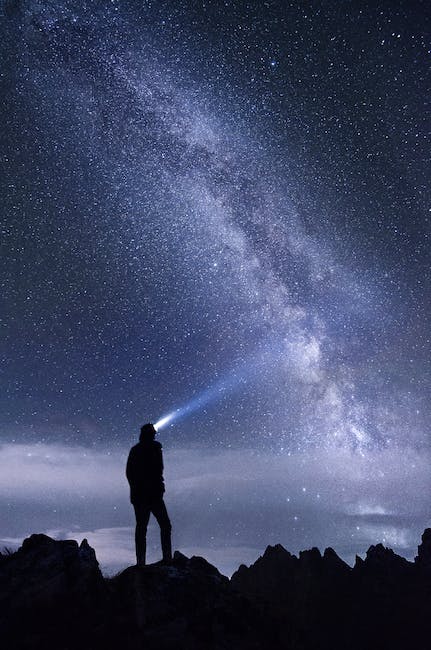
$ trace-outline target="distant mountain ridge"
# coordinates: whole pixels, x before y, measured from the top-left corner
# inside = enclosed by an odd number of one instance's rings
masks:
[[[429,649],[431,642],[431,528],[425,530],[414,562],[409,562],[381,544],[370,547],[364,560],[358,557],[353,568],[344,563],[330,547],[322,555],[317,548],[301,552],[297,558],[280,545],[268,546],[264,554],[250,567],[241,565],[230,581],[204,559],[197,557],[188,558],[176,551],[172,565],[153,564],[143,568],[129,567],[113,578],[103,578],[95,554],[85,539],[80,545],[74,540],[54,540],[44,535],[31,535],[14,554],[0,554],[0,640],[3,648],[26,650],[43,649],[51,650],[114,648],[160,650],[206,650],[281,649],[290,650]]]
[[[370,546],[363,561],[358,555],[353,569],[341,560],[332,548],[327,548],[322,556],[317,548],[300,552],[298,559],[280,545],[268,546],[264,554],[250,567],[241,566],[232,576],[231,583],[242,593],[271,607],[272,613],[279,618],[281,626],[291,626],[291,632],[283,635],[287,648],[357,650],[379,648],[426,650],[431,646],[431,529],[426,529],[413,564],[381,544]]]

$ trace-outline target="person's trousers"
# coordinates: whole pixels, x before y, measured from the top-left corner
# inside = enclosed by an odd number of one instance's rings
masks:
[[[170,562],[172,558],[171,537],[171,525],[163,498],[159,498],[150,502],[140,503],[133,504],[136,518],[135,541],[137,564],[141,566],[145,565],[146,561],[146,535],[150,514],[152,513],[156,519],[160,527],[161,543],[163,557],[163,561]]]

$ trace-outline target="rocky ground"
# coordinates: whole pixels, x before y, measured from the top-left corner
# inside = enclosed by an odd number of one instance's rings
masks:
[[[0,555],[0,640],[2,648],[27,650],[42,649],[50,650],[114,648],[160,650],[211,650],[276,649],[309,650],[404,649],[429,650],[431,635],[431,528],[424,532],[415,562],[409,562],[381,545],[371,546],[364,561],[358,558],[353,569],[344,563],[331,548],[322,555],[317,548],[301,552],[297,558],[279,545],[267,548],[263,556],[250,567],[241,566],[229,581],[203,558],[193,557],[189,559],[177,552],[171,566],[155,564],[143,568],[129,567],[113,578],[103,578],[94,551],[85,540],[79,545],[74,540],[56,541],[44,535],[31,535],[16,553]]]

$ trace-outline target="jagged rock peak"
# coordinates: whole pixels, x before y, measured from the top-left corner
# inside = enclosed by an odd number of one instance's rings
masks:
[[[410,562],[404,558],[398,555],[391,549],[386,547],[381,543],[375,545],[371,545],[366,553],[365,561],[358,556],[356,556],[356,561],[354,567],[354,571],[386,571],[405,570],[412,566]]]
[[[190,572],[213,577],[222,580],[227,580],[227,578],[221,574],[217,568],[209,563],[206,559],[200,556],[193,556],[189,559],[179,551],[175,551],[173,557],[173,562],[172,566],[174,566],[185,569]]]
[[[310,549],[300,551],[299,555],[299,559],[301,562],[310,563],[320,562],[322,558],[320,551],[317,547],[313,547]]]
[[[398,555],[391,549],[384,546],[383,544],[379,543],[379,544],[370,546],[366,553],[366,562],[380,563],[395,562],[406,562],[408,561]]]
[[[351,572],[351,567],[345,562],[341,559],[332,547],[327,547],[324,551],[323,558],[326,564],[333,566],[335,568],[343,569]]]
[[[268,545],[265,550],[263,555],[260,559],[262,558],[275,560],[282,559],[286,559],[297,558],[288,551],[280,544],[273,545],[275,546]]]
[[[84,538],[80,544],[75,540],[56,540],[44,534],[33,534],[24,539],[22,545],[17,551],[20,556],[29,554],[44,555],[51,555],[54,553],[61,553],[62,555],[77,556],[82,561],[93,563],[98,566],[95,551],[88,543],[87,539]]]
[[[2,559],[11,563],[19,563],[21,571],[29,570],[35,572],[39,566],[45,570],[49,565],[52,568],[61,564],[72,566],[77,570],[92,570],[100,574],[99,567],[94,549],[89,545],[87,540],[83,539],[80,545],[76,540],[56,540],[44,534],[33,534],[25,538],[21,546],[16,552],[2,556]]]
[[[248,571],[249,569],[272,566],[277,567],[288,565],[298,562],[298,558],[285,549],[280,543],[273,546],[269,544],[262,555],[258,557],[256,561],[248,567],[244,564],[241,564],[236,572],[235,571],[232,577]]]
[[[415,563],[424,568],[431,570],[431,528],[426,528],[421,538],[422,542],[418,547],[418,554],[415,558]]]

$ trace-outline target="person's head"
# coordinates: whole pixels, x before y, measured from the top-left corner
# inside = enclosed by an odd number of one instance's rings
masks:
[[[154,440],[156,434],[156,430],[153,424],[151,423],[147,423],[142,426],[140,432],[140,441],[150,441]]]

